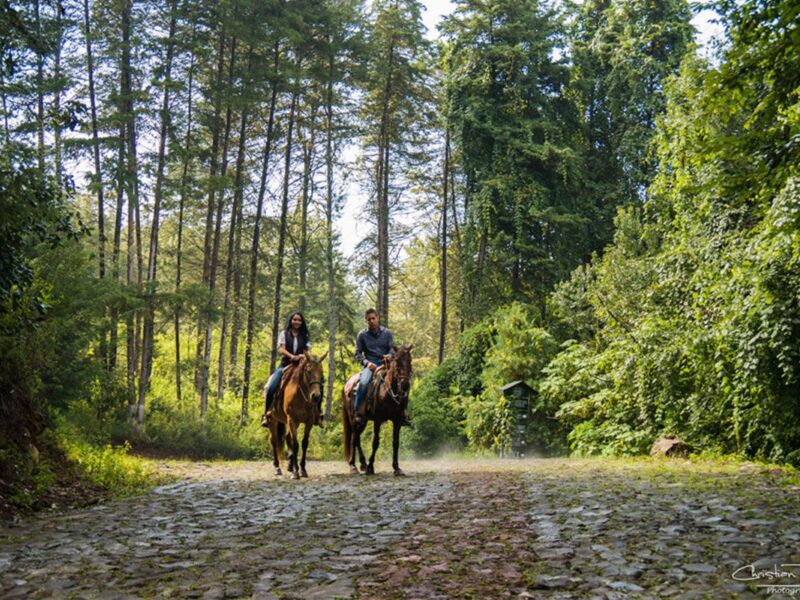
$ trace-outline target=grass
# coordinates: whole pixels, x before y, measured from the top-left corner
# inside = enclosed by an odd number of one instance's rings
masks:
[[[172,478],[155,469],[149,461],[130,454],[130,445],[115,446],[108,445],[97,447],[84,442],[65,441],[65,450],[68,459],[77,466],[82,475],[93,485],[116,496],[130,495],[147,490]]]

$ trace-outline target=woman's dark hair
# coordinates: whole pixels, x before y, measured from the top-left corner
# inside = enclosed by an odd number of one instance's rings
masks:
[[[310,337],[310,335],[307,326],[306,321],[302,313],[298,311],[291,313],[288,319],[286,326],[286,331],[285,329],[288,343],[288,337],[291,333],[292,330],[291,323],[295,315],[299,315],[301,319],[300,334],[304,336],[307,341]]]

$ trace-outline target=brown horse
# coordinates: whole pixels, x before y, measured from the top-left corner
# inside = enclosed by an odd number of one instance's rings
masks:
[[[396,476],[405,475],[399,466],[398,459],[400,430],[409,401],[410,380],[412,375],[411,356],[412,346],[404,346],[396,350],[393,356],[385,360],[381,370],[375,372],[372,382],[364,400],[367,410],[367,419],[374,422],[372,451],[368,464],[361,446],[360,437],[367,422],[357,423],[354,412],[355,385],[347,385],[343,391],[343,415],[345,459],[349,463],[351,473],[358,473],[355,463],[357,451],[359,455],[361,472],[370,475],[374,474],[374,462],[380,439],[380,428],[383,422],[393,421],[393,471]]]
[[[284,439],[289,450],[288,470],[294,479],[308,476],[306,469],[306,456],[309,440],[309,434],[314,425],[323,426],[323,415],[321,406],[323,395],[323,373],[322,362],[327,355],[327,351],[323,356],[318,358],[306,351],[298,363],[292,369],[282,393],[277,394],[274,411],[270,424],[270,429],[275,471],[275,475],[282,475],[280,460],[284,459],[282,450]],[[298,429],[301,424],[305,424],[302,442],[302,458],[298,463]]]

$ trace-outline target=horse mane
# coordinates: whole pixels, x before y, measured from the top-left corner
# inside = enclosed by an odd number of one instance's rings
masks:
[[[291,376],[291,381],[295,382],[299,384],[301,375],[304,371],[304,368],[307,361],[307,355],[303,354],[300,360],[296,365],[295,369]]]
[[[395,350],[395,354],[389,358],[385,375],[385,379],[391,384],[394,375],[398,369],[398,359],[405,355],[410,355],[411,346],[401,346]]]

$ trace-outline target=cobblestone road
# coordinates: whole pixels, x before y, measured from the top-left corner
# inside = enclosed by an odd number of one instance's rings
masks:
[[[749,465],[714,465],[677,462],[574,460],[403,462],[408,478],[391,477],[389,465],[379,464],[377,477],[350,476],[343,463],[309,463],[310,480],[292,481],[273,477],[268,463],[164,463],[159,467],[182,478],[143,495],[58,515],[43,515],[0,528],[0,598],[115,598],[183,597],[194,598],[663,598],[784,598],[800,587],[800,491],[782,472]]]

